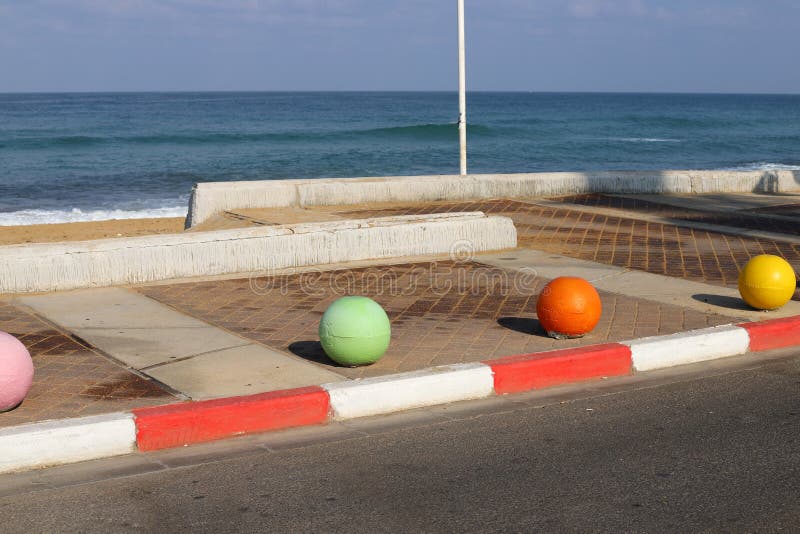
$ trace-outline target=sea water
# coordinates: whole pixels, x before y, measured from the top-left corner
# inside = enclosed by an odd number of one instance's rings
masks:
[[[229,93],[0,94],[0,225],[184,215],[192,183],[204,181],[260,180],[296,178],[458,174],[457,94],[438,92],[341,92],[323,93],[233,92]],[[800,95],[606,94],[547,93],[469,93],[468,98],[468,154],[470,174],[557,171],[685,169],[800,169]]]

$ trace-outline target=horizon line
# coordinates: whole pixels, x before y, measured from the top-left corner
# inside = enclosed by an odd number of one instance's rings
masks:
[[[175,94],[198,93],[226,93],[230,94],[257,93],[387,93],[432,93],[457,94],[458,90],[432,89],[169,89],[165,90],[153,89],[145,90],[45,90],[23,91],[8,91],[0,90],[0,95],[49,94],[74,94],[78,95],[101,94]],[[534,90],[512,89],[495,90],[491,89],[466,90],[468,94],[492,93],[519,94],[606,94],[629,95],[709,95],[732,96],[799,96],[800,92],[772,92],[768,91],[758,92],[710,91],[612,91],[600,90],[596,91],[586,90]]]

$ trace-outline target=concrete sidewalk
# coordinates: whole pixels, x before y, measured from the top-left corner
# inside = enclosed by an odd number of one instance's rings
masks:
[[[181,397],[174,392],[125,367],[90,345],[25,308],[8,300],[2,300],[0,304],[0,330],[10,333],[22,341],[31,353],[35,369],[34,379],[31,390],[22,405],[11,411],[0,414],[0,428],[38,421],[86,416],[129,410],[138,407],[177,402]]]
[[[498,357],[669,334],[724,324],[800,315],[799,297],[777,312],[756,312],[743,305],[734,286],[738,271],[752,254],[779,253],[800,271],[800,248],[796,222],[800,221],[800,197],[793,195],[723,195],[699,204],[696,198],[605,195],[582,195],[537,201],[508,200],[267,210],[220,214],[217,223],[235,227],[270,224],[478,210],[514,219],[521,247],[503,253],[475,254],[466,246],[454,256],[405,259],[171,282],[130,288],[113,288],[8,298],[3,301],[0,328],[20,337],[32,351],[37,374],[35,387],[21,407],[0,416],[0,426],[119,411],[189,399],[205,399],[346,381],[449,364],[471,363]],[[321,314],[334,299],[345,294],[364,294],[382,304],[392,320],[393,342],[384,358],[370,367],[352,369],[336,366],[321,350],[316,331]],[[605,312],[596,330],[582,339],[557,341],[545,336],[535,316],[536,296],[547,281],[562,274],[588,278],[600,292]],[[753,230],[761,220],[767,230]]]

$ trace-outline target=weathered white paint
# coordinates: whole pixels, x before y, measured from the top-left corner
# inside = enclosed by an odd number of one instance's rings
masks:
[[[89,417],[44,422],[18,426],[0,430],[0,473],[23,470],[127,454],[135,451],[136,434],[135,425],[132,414],[120,413]]]
[[[728,325],[714,327],[670,335],[650,337],[621,343],[630,346],[632,354],[633,366],[635,371],[644,371],[698,362],[737,355],[747,353],[749,346],[749,335],[745,329],[737,326]]]
[[[230,209],[353,204],[370,202],[458,200],[505,197],[527,198],[596,192],[642,194],[676,193],[689,194],[694,193],[777,192],[800,191],[800,171],[716,171],[662,170],[664,171],[574,172],[474,175],[461,176],[456,175],[359,178],[208,183],[196,184],[192,192],[187,227],[197,225],[217,213]]]
[[[288,225],[279,226],[65,243],[16,245],[0,247],[0,293],[40,292],[141,283],[187,277],[260,271],[265,272],[275,269],[361,260],[448,253],[456,242],[468,241],[474,252],[516,247],[516,231],[511,220],[504,217],[488,217],[479,212],[428,216],[410,216]]]
[[[321,386],[329,392],[331,405],[335,419],[340,420],[390,413],[409,409],[458,401],[482,398],[494,395],[494,384],[491,368],[481,363],[472,363],[437,367],[424,370],[356,381],[338,382]]]

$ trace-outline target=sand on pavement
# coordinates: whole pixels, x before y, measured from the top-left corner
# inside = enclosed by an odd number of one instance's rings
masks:
[[[31,225],[23,226],[0,226],[0,245],[88,240],[121,237],[128,237],[158,234],[181,233],[184,229],[184,217],[171,217],[168,218],[128,219]]]

